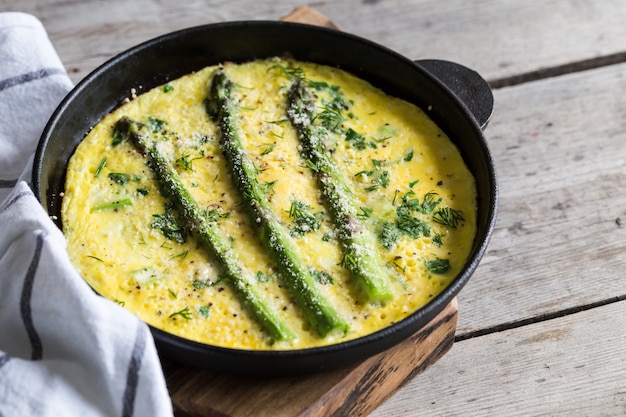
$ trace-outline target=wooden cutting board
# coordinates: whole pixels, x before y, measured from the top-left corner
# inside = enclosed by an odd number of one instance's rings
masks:
[[[163,364],[166,381],[177,417],[343,417],[366,416],[387,399],[400,387],[442,357],[453,345],[458,313],[456,298],[441,313],[426,326],[406,340],[390,349],[355,365],[332,371],[301,376],[279,377],[255,377],[226,374],[186,366],[164,359]],[[337,25],[325,16],[303,5],[281,20],[319,25],[339,29]]]
[[[400,387],[441,358],[453,345],[458,312],[456,298],[433,321],[409,338],[388,350],[370,358],[361,363],[337,370],[300,376],[280,377],[255,377],[226,374],[199,369],[164,361],[164,370],[169,391],[177,416],[210,417],[345,417],[366,416],[387,399]]]

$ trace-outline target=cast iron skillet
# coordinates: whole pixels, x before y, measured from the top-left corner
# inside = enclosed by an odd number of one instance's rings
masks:
[[[444,291],[424,307],[402,321],[371,335],[332,346],[290,351],[253,351],[221,348],[189,341],[154,328],[151,329],[160,353],[188,364],[229,372],[262,375],[291,374],[318,371],[342,366],[365,359],[402,341],[427,324],[455,297],[471,276],[485,251],[495,223],[497,204],[497,186],[494,166],[481,130],[489,121],[493,107],[493,98],[489,86],[478,74],[459,65],[441,61],[412,61],[382,46],[349,34],[319,27],[283,22],[248,21],[214,24],[191,28],[165,35],[137,46],[111,59],[89,75],[74,88],[58,107],[44,130],[36,152],[33,171],[33,189],[44,207],[61,228],[61,201],[67,163],[76,147],[86,134],[104,115],[120,105],[133,89],[139,93],[205,66],[230,61],[238,62],[287,54],[297,59],[339,67],[368,81],[390,94],[412,102],[424,109],[455,143],[476,179],[478,198],[478,217],[477,234],[469,259],[459,275]]]

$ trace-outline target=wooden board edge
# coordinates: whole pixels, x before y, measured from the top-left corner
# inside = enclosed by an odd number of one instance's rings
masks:
[[[430,323],[403,342],[367,360],[353,368],[330,390],[298,417],[317,417],[366,416],[394,394],[397,390],[444,356],[453,347],[458,315],[458,303],[455,297],[449,305],[434,318]]]
[[[309,24],[340,30],[342,29],[338,25],[323,14],[307,6],[301,6],[284,16],[279,20],[290,22]]]

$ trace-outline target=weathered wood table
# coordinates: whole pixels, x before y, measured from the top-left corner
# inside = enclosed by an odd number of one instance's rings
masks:
[[[441,58],[461,63],[480,72],[493,86],[496,104],[494,116],[486,132],[499,175],[500,191],[499,217],[491,245],[478,270],[458,298],[459,313],[454,347],[440,360],[406,384],[370,415],[375,416],[613,416],[626,414],[626,143],[626,5],[623,0],[586,1],[574,0],[412,0],[317,1],[308,4],[334,21],[344,30],[371,39],[412,58]],[[75,83],[111,56],[142,41],[184,27],[229,20],[279,19],[301,4],[288,0],[174,1],[139,0],[133,1],[0,0],[0,11],[17,10],[34,14],[45,24],[54,45]]]

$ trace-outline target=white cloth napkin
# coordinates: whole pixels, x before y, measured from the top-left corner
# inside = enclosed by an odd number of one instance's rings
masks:
[[[72,85],[40,22],[32,16],[22,13],[0,13],[0,417],[41,416],[128,416],[151,417],[169,416],[173,414],[162,370],[151,335],[147,326],[121,307],[95,294],[80,277],[68,259],[63,235],[47,216],[25,181],[30,179],[32,158],[38,139],[50,115]]]

